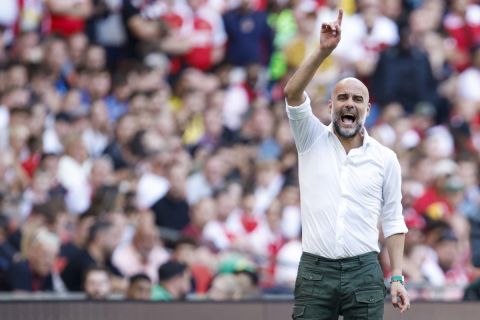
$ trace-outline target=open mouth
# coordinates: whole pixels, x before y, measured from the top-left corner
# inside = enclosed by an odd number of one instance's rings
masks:
[[[341,120],[342,124],[349,125],[353,125],[356,120],[356,116],[351,114],[345,114],[341,116]]]

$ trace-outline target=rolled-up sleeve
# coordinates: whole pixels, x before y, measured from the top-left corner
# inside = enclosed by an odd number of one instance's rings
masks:
[[[304,92],[305,101],[298,106],[290,106],[286,101],[286,111],[288,116],[298,152],[302,153],[308,150],[320,136],[323,132],[327,132],[326,128],[312,112],[310,97]]]
[[[305,100],[303,103],[298,106],[290,106],[286,100],[286,109],[288,117],[291,120],[301,120],[311,115],[312,115],[311,102],[310,98],[309,97],[305,92],[304,94]]]
[[[400,233],[407,233],[408,229],[405,223],[402,211],[403,211],[401,201],[402,197],[401,190],[401,170],[400,165],[396,156],[393,152],[389,152],[386,160],[383,187],[383,205],[381,218],[384,237],[387,238],[392,235]]]

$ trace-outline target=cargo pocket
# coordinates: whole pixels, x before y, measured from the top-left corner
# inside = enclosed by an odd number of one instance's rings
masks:
[[[383,319],[384,304],[385,292],[383,288],[379,287],[371,287],[369,288],[364,288],[360,289],[355,292],[355,296],[358,308],[360,319],[366,319],[370,320],[379,319]]]
[[[305,311],[305,306],[294,306],[293,310],[292,317],[293,320],[298,319],[303,319],[303,318]]]
[[[297,292],[300,295],[311,297],[312,296],[318,296],[321,294],[322,290],[321,286],[321,282],[323,278],[323,274],[319,274],[313,273],[306,271],[304,271],[301,276],[300,284]]]

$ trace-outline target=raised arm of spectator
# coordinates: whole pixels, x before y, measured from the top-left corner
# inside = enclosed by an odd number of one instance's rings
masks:
[[[46,7],[52,14],[57,15],[63,15],[80,18],[87,18],[91,16],[93,12],[93,5],[91,0],[68,0],[70,1],[62,0],[45,0]]]
[[[293,106],[298,106],[305,100],[304,93],[307,86],[312,79],[321,63],[326,59],[337,46],[341,38],[341,24],[344,10],[340,9],[336,21],[328,23],[322,23],[321,28],[320,45],[318,49],[306,59],[288,82],[284,90],[284,92],[288,105]]]

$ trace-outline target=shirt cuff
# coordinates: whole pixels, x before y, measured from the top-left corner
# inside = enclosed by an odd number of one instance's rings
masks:
[[[383,228],[384,238],[387,238],[395,234],[405,234],[409,231],[403,219],[399,220],[390,222],[388,226],[384,225]]]
[[[286,111],[289,119],[294,120],[300,120],[309,116],[312,114],[311,104],[311,100],[306,92],[304,92],[305,100],[303,103],[298,106],[292,106],[288,105],[288,103],[286,100]]]

